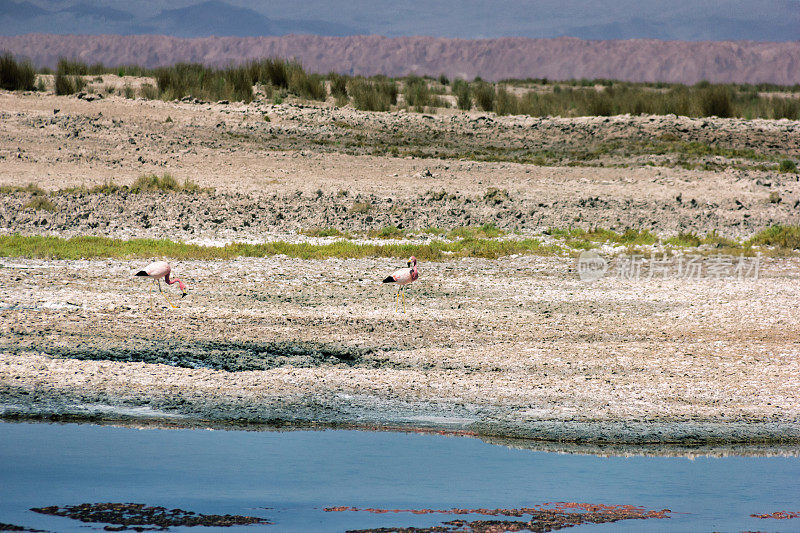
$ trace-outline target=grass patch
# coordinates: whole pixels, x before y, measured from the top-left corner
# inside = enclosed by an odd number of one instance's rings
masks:
[[[150,192],[170,192],[193,193],[197,192],[212,193],[216,190],[213,188],[203,188],[188,178],[181,184],[171,174],[164,174],[160,176],[152,174],[150,175],[142,175],[130,186],[117,184],[112,180],[108,180],[101,184],[90,187],[83,186],[77,187],[63,188],[53,193],[56,194],[111,194],[123,192],[137,193]]]
[[[365,214],[369,213],[372,208],[371,203],[361,202],[356,202],[350,207],[349,212],[351,214]]]
[[[702,244],[701,238],[692,232],[681,232],[676,236],[665,239],[664,244],[682,247],[698,247]]]
[[[559,247],[543,246],[537,239],[527,239],[516,241],[500,241],[488,239],[465,239],[450,243],[439,241],[427,244],[388,244],[374,245],[358,244],[345,240],[319,245],[300,243],[275,242],[262,244],[249,244],[235,243],[222,247],[204,246],[164,240],[139,239],[122,240],[99,237],[77,237],[68,239],[46,236],[2,235],[0,239],[0,257],[19,257],[75,260],[80,259],[113,258],[124,259],[166,257],[177,260],[225,260],[240,257],[266,257],[281,254],[294,258],[305,259],[383,257],[406,258],[413,255],[422,261],[437,261],[452,257],[476,257],[492,259],[513,254],[538,254],[542,255],[560,253]]]
[[[174,177],[169,174],[164,174],[160,177],[154,174],[151,175],[144,175],[139,177],[130,188],[130,191],[135,193],[155,191],[174,192],[195,192],[200,190],[199,186],[187,178],[181,186]]]
[[[367,235],[371,238],[384,239],[401,239],[406,237],[405,233],[400,229],[393,225],[382,228],[378,230],[373,230],[369,231]]]
[[[373,81],[362,78],[352,78],[347,85],[347,91],[352,98],[353,104],[356,109],[367,111],[388,111],[392,106],[397,104],[398,89],[397,84],[393,81]]]
[[[796,163],[791,160],[781,160],[779,164],[779,171],[783,173],[797,173],[798,169]]]
[[[24,209],[44,210],[46,211],[53,212],[57,209],[52,202],[48,198],[44,196],[35,195],[32,199],[23,206]]]
[[[472,98],[472,91],[469,83],[459,79],[458,79],[453,82],[452,91],[456,98],[458,109],[468,111],[472,108],[473,99]]]
[[[5,53],[0,56],[0,88],[13,91],[17,90],[30,91],[35,89],[36,73],[30,61],[16,61],[12,54]]]
[[[589,231],[578,228],[560,229],[554,228],[550,228],[545,234],[558,238],[564,239],[572,248],[587,249],[593,248],[592,243],[609,243],[633,246],[640,245],[651,245],[659,242],[659,238],[647,230],[640,230],[628,229],[622,233],[618,233],[612,230],[600,228],[594,228]]]
[[[763,245],[775,247],[786,250],[796,250],[800,249],[800,226],[788,226],[776,225],[763,230],[750,239],[746,244],[755,245]]]
[[[40,188],[37,184],[29,183],[28,185],[22,186],[10,185],[0,186],[0,193],[3,194],[26,193],[37,195],[45,195],[47,192]]]
[[[170,67],[159,68],[155,72],[157,92],[158,97],[165,100],[180,99],[187,96],[212,101],[228,100],[248,102],[253,101],[253,81],[246,67],[234,67],[220,70],[197,64],[180,63]]]
[[[311,228],[313,229],[303,230],[301,233],[308,236],[315,237],[343,237],[347,235],[336,228]]]

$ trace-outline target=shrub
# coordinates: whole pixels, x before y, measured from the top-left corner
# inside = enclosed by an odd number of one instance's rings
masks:
[[[71,60],[61,57],[58,61],[56,71],[66,75],[77,75],[81,76],[89,74],[89,69],[85,63],[75,60]]]
[[[29,61],[17,62],[10,53],[4,53],[0,58],[0,88],[7,90],[34,90],[35,86],[36,77],[34,69]]]
[[[392,105],[396,104],[398,91],[395,83],[391,81],[370,81],[363,78],[352,78],[349,82],[347,87],[356,109],[368,111],[388,111]]]
[[[169,174],[164,174],[160,177],[154,174],[150,175],[142,175],[136,180],[129,190],[134,193],[155,191],[174,192],[197,192],[202,190],[197,184],[187,178],[181,186],[174,177]]]
[[[160,68],[155,71],[158,93],[161,98],[167,100],[178,99],[188,96],[211,101],[228,100],[250,102],[253,98],[252,83],[248,69],[244,67],[232,68],[221,70],[214,69],[198,64],[179,63],[171,67]]]
[[[407,106],[412,107],[418,112],[422,112],[425,106],[431,105],[431,93],[426,80],[415,76],[412,76],[406,79],[403,95]]]
[[[254,75],[250,78],[253,83],[257,82],[274,86],[279,88],[288,89],[290,78],[290,72],[297,67],[300,67],[296,63],[290,62],[276,58],[269,58],[258,62],[251,63],[250,70]]]
[[[76,91],[74,80],[74,77],[66,75],[58,71],[55,76],[55,95],[65,95],[74,94]]]
[[[505,115],[516,114],[518,113],[519,105],[517,97],[508,91],[507,91],[505,87],[500,87],[497,91],[495,103],[494,107],[495,111],[498,115]]]
[[[782,160],[779,164],[779,171],[786,173],[797,173],[798,169],[796,163],[791,160]]]
[[[776,225],[768,228],[760,232],[748,241],[751,244],[773,246],[785,249],[800,249],[800,226],[786,226]]]
[[[328,78],[330,83],[330,89],[331,95],[337,98],[348,98],[347,85],[347,77],[337,73],[332,72],[328,74]]]
[[[459,79],[453,83],[453,92],[456,97],[458,109],[469,111],[472,107],[472,92],[469,83]]]
[[[302,68],[296,68],[290,73],[289,87],[289,91],[297,95],[307,99],[325,101],[327,94],[323,77],[317,74],[306,74]]]
[[[140,89],[140,93],[143,98],[152,100],[157,99],[159,95],[156,87],[151,84],[147,83],[142,85]]]
[[[28,203],[24,205],[24,209],[30,208],[36,210],[43,210],[52,212],[56,210],[55,206],[52,203],[47,197],[39,195],[34,195]]]
[[[485,82],[479,82],[474,89],[473,93],[477,106],[486,111],[491,111],[494,109],[495,91],[493,86]]]
[[[733,114],[732,100],[730,91],[727,87],[718,85],[712,86],[704,86],[702,91],[699,92],[700,108],[704,116],[715,116],[723,118],[731,117]]]
[[[800,100],[793,98],[774,97],[769,99],[771,108],[772,108],[771,118],[778,119],[785,118],[791,120],[796,120],[800,119]]]
[[[85,64],[60,58],[59,60],[55,76],[55,93],[58,95],[67,95],[82,91],[86,86],[86,82],[82,77],[88,70]]]

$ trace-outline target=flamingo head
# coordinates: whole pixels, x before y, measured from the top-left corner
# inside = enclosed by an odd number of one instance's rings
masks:
[[[408,261],[408,267],[411,268],[417,264],[417,260],[415,256],[411,256]]]
[[[180,291],[181,290],[182,291],[181,298],[185,297],[188,293],[187,294],[187,289],[186,285],[183,281],[179,280],[178,279]]]

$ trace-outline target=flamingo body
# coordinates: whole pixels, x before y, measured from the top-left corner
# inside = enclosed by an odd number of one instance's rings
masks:
[[[159,292],[163,294],[172,307],[176,307],[161,290],[160,281],[162,277],[169,286],[177,283],[182,293],[181,296],[183,298],[187,295],[185,282],[175,277],[170,280],[171,269],[170,265],[164,261],[157,261],[150,264],[143,269],[137,272],[134,276],[146,276],[151,278],[154,283],[158,285]]]
[[[396,295],[396,300],[400,300],[402,297],[403,306],[403,310],[405,313],[405,301],[404,297],[406,286],[418,279],[419,275],[417,268],[417,259],[413,256],[411,256],[407,264],[409,268],[402,268],[397,270],[383,280],[383,283],[396,283],[400,286]]]
[[[418,278],[418,273],[416,269],[407,268],[403,268],[396,271],[385,279],[382,281],[385,283],[398,283],[401,287],[409,284]]]
[[[148,276],[157,279],[163,277],[168,277],[171,271],[171,267],[167,262],[163,261],[157,261],[150,264],[136,274],[138,276]]]

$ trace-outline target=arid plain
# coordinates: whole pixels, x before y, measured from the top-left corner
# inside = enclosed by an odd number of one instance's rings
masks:
[[[0,259],[0,414],[7,418],[149,420],[173,424],[332,424],[453,430],[489,436],[603,443],[799,443],[800,437],[800,317],[797,312],[800,260],[791,252],[748,247],[748,257],[720,243],[745,241],[771,225],[798,225],[800,198],[798,173],[778,171],[778,161],[800,158],[800,124],[796,121],[641,116],[541,118],[458,111],[370,113],[323,104],[257,99],[251,104],[160,101],[0,92],[0,217],[2,234],[168,239],[204,245],[275,241],[321,245],[346,237],[356,243],[427,245],[457,229],[491,224],[497,241],[539,240],[542,249],[491,258],[456,256],[420,262],[420,279],[409,288],[405,314],[394,307],[393,288],[379,283],[405,259],[374,257],[308,259],[283,255],[216,260],[172,260],[176,274],[189,284],[189,296],[170,309],[163,299],[148,300],[148,283],[131,275],[154,257],[72,260],[11,256]],[[600,280],[582,280],[576,268],[580,247],[570,242],[569,229],[647,230],[663,240],[634,249],[604,244],[596,249],[612,266]],[[94,185],[130,185],[143,175],[167,173],[205,189],[193,192],[92,192]],[[716,237],[689,252],[662,242],[681,233]],[[683,276],[676,268],[687,253],[700,255],[704,264],[699,276]],[[642,255],[643,270],[635,275],[615,269],[632,252]],[[31,208],[30,183],[43,189],[52,208]],[[730,270],[711,274],[711,259],[730,258]],[[652,258],[666,253],[670,268],[651,272]],[[323,236],[330,227],[344,235]],[[124,84],[108,75],[104,83]]]

